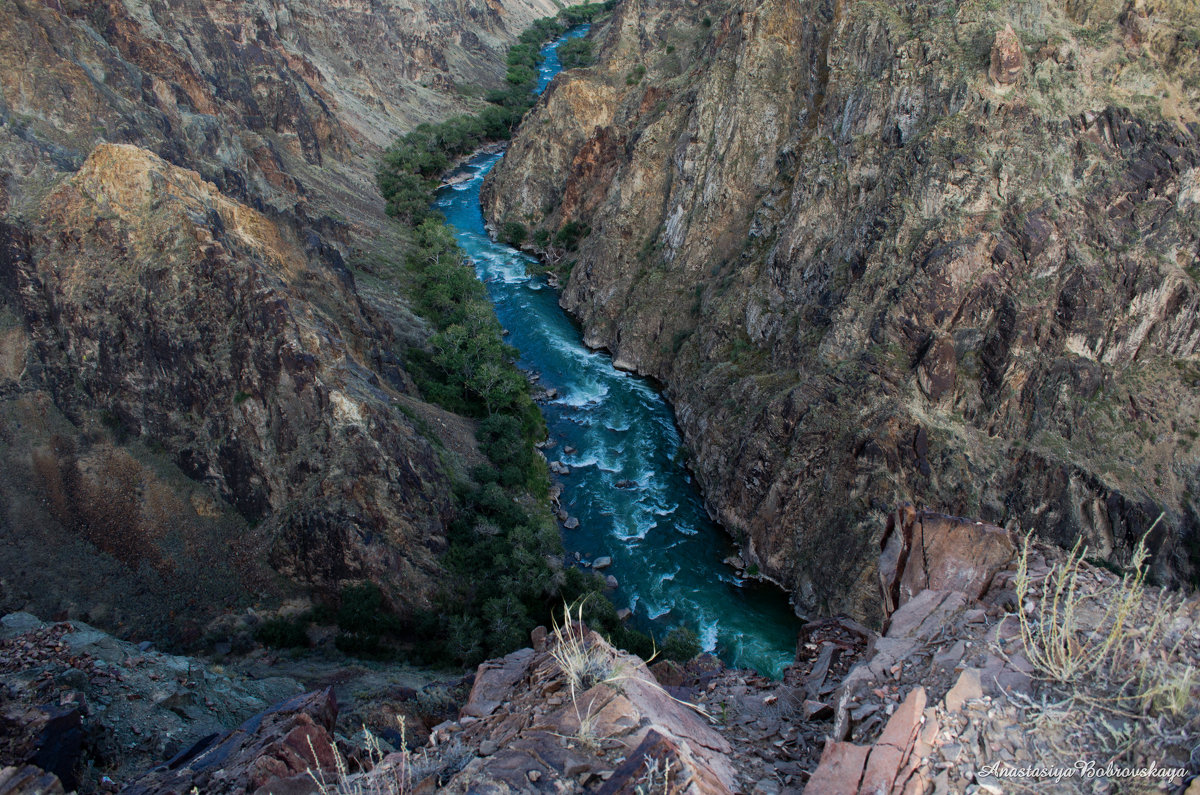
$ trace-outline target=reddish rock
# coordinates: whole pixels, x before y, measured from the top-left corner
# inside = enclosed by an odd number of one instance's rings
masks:
[[[1013,557],[1015,546],[1008,532],[997,526],[914,509],[906,504],[889,517],[883,540],[879,568],[886,613],[890,614],[923,590],[959,591],[969,599],[979,599],[987,590],[995,576]]]
[[[907,787],[916,769],[912,756],[922,732],[926,697],[925,689],[919,686],[912,690],[889,720],[877,742],[871,747],[833,741],[827,743],[820,761],[805,790],[806,795],[830,795],[864,793],[899,793],[908,791]]]
[[[946,624],[949,617],[967,603],[965,598],[960,592],[950,591],[926,590],[919,593],[891,616],[888,621],[887,636],[876,643],[876,650],[890,649],[882,642],[886,640],[907,640],[902,649],[895,652],[897,658],[905,656],[915,647],[914,641],[929,641]]]
[[[496,710],[509,695],[514,686],[525,677],[534,654],[533,649],[525,648],[512,653],[499,660],[486,661],[479,666],[468,702],[462,711],[462,715],[478,718],[486,717]]]
[[[659,684],[665,687],[679,687],[683,685],[685,678],[683,670],[679,664],[670,660],[662,660],[650,666],[650,670],[654,675]]]
[[[980,670],[972,668],[968,668],[961,673],[956,683],[944,698],[947,711],[954,712],[960,711],[967,701],[982,698],[983,694],[981,685]]]
[[[846,742],[829,741],[826,745],[817,769],[813,774],[804,791],[805,795],[857,795],[870,748]]]
[[[889,720],[876,745],[888,745],[906,751],[911,747],[919,732],[927,699],[925,688],[918,686],[912,690]]]
[[[334,771],[336,766],[336,751],[333,735],[338,707],[331,688],[295,697],[267,709],[190,757],[186,753],[155,769],[130,784],[124,791],[130,795],[161,795],[191,791],[193,787],[209,795],[229,795],[270,790],[290,793],[315,791],[315,782],[306,790],[302,789],[309,770]]]
[[[598,795],[639,795],[647,790],[647,769],[669,772],[669,780],[662,781],[663,791],[686,793],[693,795],[723,795],[730,792],[719,775],[702,762],[693,757],[686,744],[680,744],[652,729],[646,734],[645,738],[598,791]]]
[[[1016,82],[1019,78],[1023,69],[1024,61],[1020,42],[1010,24],[997,33],[992,47],[989,73],[989,77],[1000,86],[1008,86]]]

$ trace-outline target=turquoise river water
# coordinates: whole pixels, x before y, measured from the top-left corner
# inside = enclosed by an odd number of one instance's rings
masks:
[[[607,555],[620,585],[612,597],[617,606],[633,609],[632,625],[661,637],[673,626],[684,625],[698,632],[705,650],[715,652],[729,664],[776,676],[793,657],[799,623],[780,589],[743,578],[722,561],[734,551],[726,533],[709,518],[696,487],[681,459],[679,435],[668,405],[648,381],[613,368],[609,355],[586,348],[579,330],[559,306],[557,292],[525,269],[533,258],[487,237],[479,199],[482,180],[502,155],[478,155],[462,167],[470,179],[440,189],[436,201],[489,292],[509,344],[520,351],[519,366],[540,375],[540,384],[559,395],[542,407],[554,446],[546,450],[548,459],[569,465],[570,475],[556,476],[563,486],[561,505],[581,523],[577,530],[564,530],[564,544],[571,559],[578,553],[585,562]],[[555,49],[564,41],[587,32],[577,28],[547,47],[537,90],[543,92],[560,68]]]

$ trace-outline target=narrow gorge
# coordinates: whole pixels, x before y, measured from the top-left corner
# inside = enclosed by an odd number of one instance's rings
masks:
[[[727,663],[778,677],[793,657],[798,623],[784,595],[769,585],[758,585],[724,561],[734,552],[724,531],[709,519],[681,459],[680,441],[668,408],[650,383],[615,370],[608,356],[588,351],[557,303],[557,294],[543,278],[531,277],[528,269],[538,267],[528,256],[488,238],[479,205],[480,186],[501,155],[487,154],[472,158],[439,193],[436,204],[456,231],[459,244],[488,288],[509,343],[521,352],[520,365],[535,374],[547,398],[543,406],[549,433],[545,454],[559,470],[566,550],[614,579],[612,598],[619,608],[630,610],[633,624],[664,638],[675,625],[698,633],[702,651],[717,652]],[[539,88],[544,90],[560,67],[555,51],[570,35],[547,46]]]

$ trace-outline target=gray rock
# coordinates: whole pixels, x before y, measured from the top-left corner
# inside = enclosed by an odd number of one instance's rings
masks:
[[[21,612],[14,612],[0,618],[0,638],[6,639],[48,626],[31,613]]]

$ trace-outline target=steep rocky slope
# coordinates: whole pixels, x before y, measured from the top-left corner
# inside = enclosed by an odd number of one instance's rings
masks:
[[[356,301],[348,275],[257,211],[228,199],[194,173],[170,166],[142,148],[98,145],[78,173],[47,197],[28,236],[10,246],[8,265],[47,385],[69,417],[99,406],[125,432],[147,437],[172,454],[176,465],[259,525],[249,534],[268,546],[275,569],[301,583],[335,588],[340,582],[365,578],[387,585],[396,604],[419,604],[432,579],[450,492],[430,446],[391,403],[398,397],[369,366],[364,343],[386,344]],[[178,564],[166,547],[172,534],[135,515],[83,520],[80,530],[99,548],[133,564],[151,563],[173,573]],[[33,464],[65,522],[90,500],[73,453],[59,447]],[[114,475],[116,490],[137,489],[135,474],[128,485]]]
[[[557,245],[544,251],[568,276],[561,302],[582,321],[588,343],[611,350],[617,364],[663,380],[713,512],[745,543],[750,559],[793,592],[802,608],[876,616],[870,562],[885,508],[897,498],[1033,530],[1068,546],[1080,537],[1093,553],[1121,563],[1161,511],[1167,514],[1151,538],[1156,575],[1169,582],[1194,577],[1200,560],[1200,391],[1200,67],[1194,2],[940,3],[769,0],[720,3],[626,0],[608,26],[595,32],[598,65],[562,74],[529,118],[485,189],[485,209],[494,222],[518,221],[539,230],[591,229],[574,252]]]
[[[503,84],[505,47],[533,20],[558,10],[551,0],[420,2],[271,2],[17,0],[0,6],[0,531],[8,548],[0,574],[0,602],[161,638],[195,640],[213,613],[278,598],[298,585],[328,590],[365,578],[381,582],[396,608],[427,605],[450,508],[449,472],[479,461],[469,422],[420,402],[396,354],[431,333],[406,305],[400,228],[385,217],[373,173],[382,146],[417,123],[467,109],[481,89]]]

